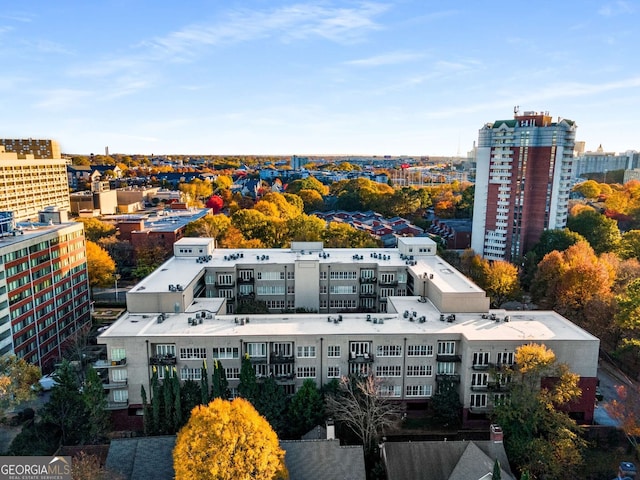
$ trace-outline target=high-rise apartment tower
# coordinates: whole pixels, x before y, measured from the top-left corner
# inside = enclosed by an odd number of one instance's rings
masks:
[[[537,243],[543,231],[549,229],[563,228],[566,224],[571,183],[576,126],[575,122],[560,118],[555,123],[547,112],[525,112],[521,115],[516,106],[513,120],[500,120],[487,124],[480,129],[477,150],[477,167],[471,249],[488,259],[514,260],[523,255]]]

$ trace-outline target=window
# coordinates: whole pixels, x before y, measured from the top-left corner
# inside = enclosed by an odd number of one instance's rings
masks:
[[[158,376],[158,378],[162,380],[166,378],[173,378],[175,373],[174,369],[170,368],[167,366],[163,367],[159,367],[157,370]]]
[[[338,366],[329,366],[327,372],[327,377],[330,378],[340,378],[341,374],[340,373],[340,367]]]
[[[451,362],[438,362],[437,365],[437,374],[442,375],[454,375],[455,373],[455,363]]]
[[[432,385],[406,385],[406,397],[428,397],[432,396]]]
[[[235,359],[239,358],[239,347],[214,347],[212,351],[212,358],[217,359]]]
[[[287,280],[294,280],[295,278],[295,272],[293,271],[288,271],[287,274]]]
[[[398,345],[377,345],[376,356],[389,357],[395,357],[402,356],[402,347]]]
[[[380,288],[380,296],[381,298],[385,298],[390,296],[394,296],[395,292],[395,289],[393,288]]]
[[[353,280],[357,279],[357,272],[353,271],[348,272],[340,271],[331,271],[330,275],[330,279],[333,280]]]
[[[400,365],[376,365],[376,377],[400,377],[402,374],[402,370]]]
[[[247,354],[251,357],[266,357],[266,343],[246,343],[246,350]]]
[[[437,344],[438,348],[437,353],[439,355],[454,355],[455,353],[455,341],[442,341]]]
[[[240,368],[238,367],[226,367],[225,370],[225,374],[227,379],[232,380],[239,379],[240,377]]]
[[[218,280],[218,284],[220,285],[224,285],[229,286],[233,284],[233,276],[230,274],[218,274],[217,278]]]
[[[240,270],[238,273],[241,280],[244,281],[249,281],[253,280],[253,271],[251,270]]]
[[[489,352],[474,352],[473,355],[473,366],[488,366],[489,362],[490,355]]]
[[[407,350],[407,356],[433,356],[433,345],[408,345]]]
[[[113,401],[117,403],[127,403],[128,401],[128,391],[127,389],[123,389],[121,390],[114,390],[113,393]]]
[[[243,284],[239,286],[239,294],[242,295],[249,295],[253,293],[254,291],[253,285],[249,284]]]
[[[327,357],[336,358],[336,357],[340,357],[341,353],[341,347],[338,345],[329,345],[327,348]]]
[[[126,382],[128,377],[126,368],[120,368],[118,369],[112,369],[110,373],[111,373],[111,379],[115,382]]]
[[[220,289],[218,292],[218,298],[222,298],[231,299],[234,297],[234,290],[232,289]]]
[[[316,367],[314,366],[306,366],[304,367],[298,367],[297,370],[297,377],[300,378],[315,378],[316,376]]]
[[[357,286],[355,285],[331,285],[330,288],[330,293],[333,294],[356,294],[357,292]]]
[[[350,342],[350,353],[352,357],[369,355],[371,348],[371,342]]]
[[[206,359],[206,347],[187,347],[185,348],[180,348],[180,360],[199,359]]]
[[[471,386],[474,387],[486,387],[488,383],[488,374],[486,373],[473,373],[472,375],[472,379]]]
[[[336,300],[332,299],[330,302],[330,306],[331,308],[340,309],[353,309],[357,308],[357,300],[353,299],[349,300]]]
[[[156,345],[156,355],[161,356],[171,356],[175,357],[176,353],[176,349],[175,345],[171,344],[160,344]]]
[[[365,283],[361,285],[360,293],[365,295],[368,294],[370,295],[375,293],[375,284],[371,283]]]
[[[371,374],[370,368],[368,364],[360,363],[350,363],[349,366],[349,374],[361,376],[367,376]]]
[[[401,397],[401,391],[402,387],[399,385],[380,385],[378,389],[378,394],[383,397]]]
[[[266,296],[269,295],[285,295],[285,289],[284,285],[262,285],[258,286],[256,290],[258,295]]]
[[[180,377],[182,381],[191,380],[197,381],[201,380],[202,370],[201,368],[193,368],[183,367],[180,371]]]
[[[380,282],[384,284],[385,283],[391,283],[395,281],[395,274],[393,273],[381,273],[380,276]]]
[[[504,393],[497,393],[493,395],[493,400],[494,406],[504,405],[508,400],[508,394]]]
[[[361,278],[366,279],[373,279],[375,274],[373,269],[364,269],[360,271],[360,274]]]
[[[293,377],[293,365],[289,364],[276,364],[271,366],[271,371],[274,376],[281,379],[284,377],[292,379]]]
[[[290,357],[294,354],[292,352],[293,344],[289,342],[284,343],[272,343],[272,354],[279,356],[286,357]]]
[[[407,365],[407,376],[432,376],[432,365]]]
[[[297,357],[300,358],[315,358],[316,356],[316,347],[314,346],[298,346],[297,349]]]
[[[279,280],[284,280],[284,272],[280,272],[274,271],[276,272],[257,272],[257,279],[260,280],[274,281]]]
[[[497,359],[496,361],[499,366],[505,365],[509,366],[514,364],[514,352],[498,352],[497,355]]]
[[[483,408],[487,406],[487,395],[485,394],[472,394],[470,398],[470,407],[473,408]]]
[[[111,360],[114,361],[118,361],[122,360],[126,358],[126,352],[124,348],[112,348],[111,351]]]

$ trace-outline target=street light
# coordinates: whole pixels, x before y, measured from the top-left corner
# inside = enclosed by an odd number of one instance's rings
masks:
[[[118,301],[118,281],[121,277],[120,274],[114,274],[115,286],[115,298],[116,304]]]

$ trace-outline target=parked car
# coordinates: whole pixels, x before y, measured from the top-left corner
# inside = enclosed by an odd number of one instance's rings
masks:
[[[40,386],[42,391],[50,391],[54,386],[58,385],[58,383],[53,376],[55,374],[51,373],[42,377],[39,381]]]

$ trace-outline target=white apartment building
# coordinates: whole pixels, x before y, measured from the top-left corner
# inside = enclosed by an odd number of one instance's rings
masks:
[[[290,249],[215,249],[213,238],[184,238],[175,243],[174,256],[127,293],[127,313],[100,336],[98,342],[107,346],[110,406],[123,416],[140,414],[142,385],[149,393],[152,368],[170,366],[184,380],[202,378],[204,361],[210,373],[216,360],[222,362],[233,393],[237,390],[242,356],[248,354],[259,377],[272,376],[292,395],[308,377],[320,385],[347,374],[373,374],[383,381],[381,393],[409,407],[425,405],[436,392],[440,381],[450,380],[458,384],[466,424],[485,420],[496,402],[506,394],[509,379],[501,373],[502,367],[513,364],[516,347],[530,342],[544,343],[581,378],[584,399],[573,407],[575,416],[589,423],[593,416],[599,340],[554,312],[489,310],[489,301],[485,292],[436,255],[436,246],[429,238],[400,238],[396,249],[324,249],[321,243],[294,242]],[[265,300],[271,314],[237,314],[246,300]]]

